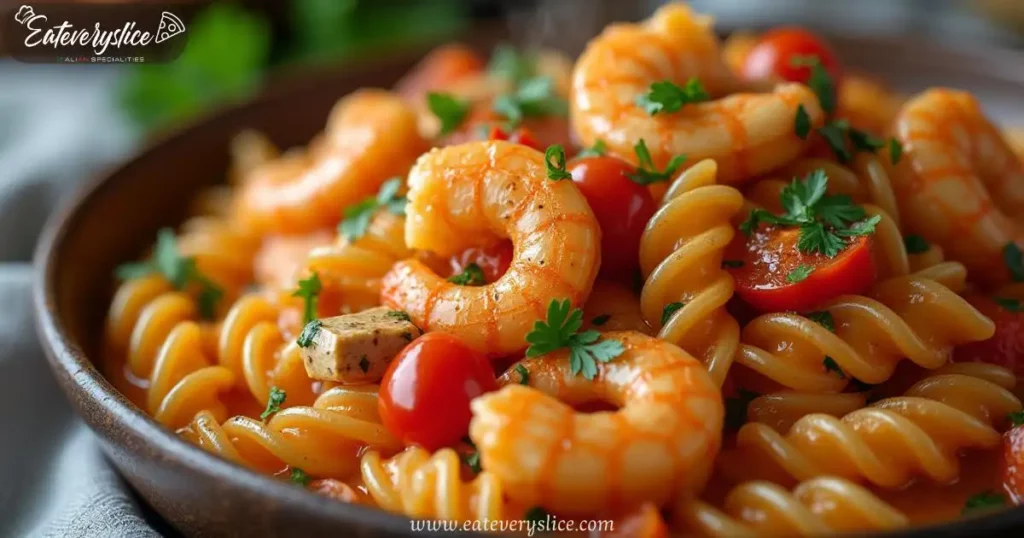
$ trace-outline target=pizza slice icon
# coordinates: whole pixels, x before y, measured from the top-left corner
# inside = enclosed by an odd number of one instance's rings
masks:
[[[162,12],[160,21],[156,35],[155,43],[161,43],[170,38],[185,32],[186,28],[182,21],[174,14],[165,11]]]

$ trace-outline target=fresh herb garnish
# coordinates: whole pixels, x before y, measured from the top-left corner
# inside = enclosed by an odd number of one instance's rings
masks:
[[[517,364],[514,370],[520,377],[519,383],[523,385],[529,385],[529,372],[527,368],[521,364]]]
[[[470,103],[446,93],[432,92],[427,93],[427,101],[429,110],[439,119],[441,126],[439,135],[444,136],[456,130],[465,120],[470,110]]]
[[[319,332],[323,325],[322,321],[318,319],[314,319],[306,324],[297,339],[298,346],[304,348],[311,346],[316,336]]]
[[[554,84],[550,77],[540,76],[522,82],[513,92],[500,95],[495,100],[492,106],[493,110],[508,119],[508,128],[516,127],[525,117],[558,116],[566,116],[568,112],[568,106],[566,101],[555,93]]]
[[[624,349],[620,341],[612,340],[604,340],[599,342],[600,332],[592,330],[576,333],[583,325],[583,312],[578,308],[572,308],[569,299],[561,301],[554,299],[549,304],[546,321],[536,321],[531,332],[525,338],[530,345],[526,351],[526,357],[536,357],[563,348],[569,348],[571,373],[575,375],[582,373],[584,378],[590,380],[597,376],[597,362],[607,362],[623,353]]]
[[[411,318],[408,313],[400,310],[391,310],[386,313],[387,317],[388,316],[402,321],[411,322]]]
[[[545,164],[547,172],[547,178],[552,181],[567,180],[572,180],[572,175],[566,170],[566,154],[563,146],[559,144],[553,144],[545,149]]]
[[[823,110],[829,115],[834,114],[836,107],[836,89],[835,84],[828,72],[824,67],[820,59],[816,56],[795,56],[791,59],[790,64],[795,67],[810,67],[810,74],[807,84],[810,89],[816,94]]]
[[[831,356],[826,356],[823,361],[823,365],[826,372],[834,372],[838,375],[840,379],[845,379],[846,375],[835,360]]]
[[[261,420],[265,421],[272,415],[280,411],[282,405],[286,399],[286,392],[283,390],[276,387],[270,387],[268,401],[265,409],[260,416]]]
[[[742,268],[745,264],[745,262],[741,260],[723,260],[721,264],[721,268]]]
[[[546,521],[549,517],[549,514],[546,510],[539,506],[534,506],[526,511],[524,515],[524,520],[531,522],[537,523]]]
[[[605,324],[612,317],[608,314],[604,314],[596,316],[591,320],[591,324],[595,326],[601,326]]]
[[[895,165],[899,163],[903,154],[903,148],[902,144],[899,140],[895,138],[890,138],[888,147],[890,156],[892,164]]]
[[[294,483],[298,484],[302,486],[306,486],[310,481],[310,477],[305,471],[300,468],[296,467],[292,467],[290,474],[290,480]]]
[[[482,468],[480,462],[480,455],[478,451],[474,451],[470,453],[463,456],[463,461],[470,469],[473,473],[478,474],[481,472]]]
[[[1014,242],[1006,244],[1003,250],[1003,258],[1014,282],[1024,282],[1024,254],[1021,250]]]
[[[999,306],[1008,311],[1016,313],[1024,312],[1024,304],[1019,300],[1011,298],[995,297],[993,299]]]
[[[755,399],[760,396],[760,394],[740,388],[736,397],[730,397],[725,399],[725,417],[724,426],[730,430],[738,430],[741,426],[747,422],[747,412],[749,404]]]
[[[485,275],[481,267],[477,264],[471,262],[465,266],[462,272],[461,272],[446,279],[453,284],[465,286],[480,286],[486,284],[486,280]]]
[[[678,111],[685,105],[707,101],[710,97],[698,78],[694,77],[689,79],[685,85],[681,87],[667,80],[652,83],[647,92],[638,96],[635,103],[651,116],[661,113],[670,113]]]
[[[199,272],[195,258],[180,255],[173,229],[163,227],[158,233],[153,255],[149,260],[121,265],[115,269],[116,276],[124,281],[142,277],[154,273],[159,273],[171,283],[176,289],[181,290],[192,282],[198,286],[196,301],[201,316],[206,319],[214,318],[216,305],[223,295],[223,290],[214,282]]]
[[[308,323],[317,317],[317,307],[318,297],[322,289],[322,284],[317,273],[315,271],[312,275],[305,279],[298,280],[298,288],[291,296],[302,298],[304,302],[303,315],[303,324]]]
[[[818,132],[833,151],[838,161],[842,163],[848,163],[852,159],[852,155],[846,144],[846,135],[849,130],[849,125],[847,121],[843,120],[836,120],[818,129]]]
[[[886,146],[886,142],[876,137],[870,133],[850,127],[848,134],[855,150],[866,152],[873,153]]]
[[[368,358],[366,354],[362,355],[358,364],[360,368],[363,373],[367,373],[370,365]]]
[[[807,279],[813,272],[814,268],[808,265],[802,265],[804,264],[798,266],[789,272],[786,277],[787,282],[794,283],[798,283]]]
[[[369,197],[354,205],[344,209],[344,219],[338,226],[339,233],[349,241],[354,241],[365,235],[373,216],[377,210],[382,208],[396,215],[404,215],[407,199],[403,196],[399,196],[398,192],[403,183],[402,178],[396,177],[383,183],[377,195]]]
[[[496,47],[493,52],[487,69],[491,74],[507,80],[516,85],[536,75],[536,61],[534,55],[529,53],[520,53],[514,46],[503,44]]]
[[[811,119],[802,103],[798,107],[795,118],[795,131],[798,137],[805,140],[809,134],[811,129]]]
[[[676,312],[684,307],[684,303],[680,302],[673,302],[664,306],[661,318],[661,322],[662,326],[666,325],[671,319]]]
[[[825,328],[832,332],[835,332],[835,328],[834,319],[831,313],[827,311],[814,311],[806,314],[807,318],[821,325]]]
[[[576,157],[580,158],[602,156],[606,154],[607,149],[604,141],[599,139],[591,146],[579,152]]]
[[[1002,494],[991,491],[986,491],[972,496],[967,500],[960,515],[966,515],[973,512],[990,510],[991,509],[1001,507],[1006,505],[1006,499]]]
[[[908,254],[921,254],[929,251],[931,247],[927,240],[918,235],[908,235],[904,237],[904,244]]]
[[[1016,427],[1024,425],[1024,411],[1018,411],[1016,412],[1012,412],[1007,415],[1007,420],[1011,423],[1011,427]]]
[[[655,166],[645,140],[641,138],[634,146],[634,151],[637,157],[639,163],[635,173],[629,176],[631,180],[640,185],[649,185],[653,183],[661,182],[670,180],[680,166],[686,161],[686,157],[682,155],[674,156],[663,171],[659,171]]]

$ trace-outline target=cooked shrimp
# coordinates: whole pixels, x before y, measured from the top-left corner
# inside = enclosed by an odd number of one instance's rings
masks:
[[[1007,144],[996,127],[985,117],[976,99],[968,93],[945,89],[932,89],[912,98],[902,109],[896,122],[896,135],[903,144],[905,153],[892,175],[904,220],[911,230],[943,248],[949,258],[965,263],[971,273],[990,283],[1007,281],[1008,273],[1002,258],[1002,251],[1011,241],[1024,246],[1024,166]]]
[[[786,163],[801,154],[808,143],[795,134],[794,121],[798,107],[802,105],[815,127],[822,124],[824,115],[817,99],[811,90],[801,84],[779,84],[771,94],[736,94],[716,100],[687,105],[675,113],[650,116],[636,104],[637,97],[647,92],[650,84],[666,79],[681,85],[696,77],[713,97],[724,95],[739,87],[725,64],[709,18],[694,15],[685,5],[671,4],[658,10],[645,24],[614,24],[591,42],[576,64],[571,95],[571,122],[585,146],[603,140],[611,152],[623,157],[634,156],[633,146],[643,139],[648,147],[655,165],[663,167],[676,155],[687,155],[691,164],[710,157],[719,163],[719,181],[732,184],[741,182]]]
[[[410,172],[405,236],[408,247],[449,257],[471,247],[488,245],[507,238],[513,242],[515,255],[507,272],[492,284],[477,287],[461,286],[448,282],[416,258],[397,263],[383,279],[381,295],[384,304],[406,311],[420,328],[453,333],[474,348],[491,355],[507,355],[525,348],[525,337],[537,320],[542,320],[552,299],[568,298],[574,306],[582,305],[589,295],[600,263],[600,227],[584,197],[571,181],[547,180],[544,155],[528,147],[503,141],[475,142],[435,149],[421,157]]]
[[[1010,128],[1004,130],[1004,136],[1007,140],[1010,146],[1015,152],[1020,160],[1024,163],[1024,128]]]
[[[361,90],[340,100],[331,112],[324,135],[313,141],[305,153],[290,153],[256,168],[252,171],[240,192],[235,211],[237,218],[248,228],[260,233],[272,231],[288,234],[305,233],[332,226],[340,220],[344,208],[374,194],[386,180],[397,175],[404,175],[416,158],[427,149],[428,144],[419,134],[415,112],[396,95],[382,90]]]
[[[724,413],[721,394],[701,363],[673,344],[634,332],[608,332],[603,338],[621,342],[626,351],[611,362],[597,364],[598,373],[592,381],[571,373],[568,352],[564,350],[521,362],[501,378],[504,388],[473,400],[470,436],[480,451],[482,467],[500,478],[508,497],[527,506],[539,505],[562,515],[597,514],[615,507],[636,506],[647,501],[663,504],[675,496],[693,494],[702,489],[720,445]],[[578,412],[569,406],[601,402],[620,408],[616,411]],[[520,386],[519,365],[528,370],[528,386]]]

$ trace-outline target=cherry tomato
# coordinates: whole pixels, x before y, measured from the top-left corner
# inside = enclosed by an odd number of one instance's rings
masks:
[[[746,239],[741,252],[731,259],[741,261],[742,265],[730,269],[736,281],[736,291],[739,297],[758,310],[764,312],[795,311],[807,311],[829,299],[844,294],[860,294],[870,288],[877,278],[869,235],[853,238],[843,251],[831,258],[819,253],[806,254],[797,249],[800,229],[782,229],[771,227],[762,227]],[[798,281],[797,275],[808,272],[806,277]]]
[[[417,339],[405,347],[391,363],[381,382],[378,406],[382,421],[386,428],[405,443],[419,445],[430,451],[457,443],[467,432],[471,416],[470,401],[483,393],[497,389],[496,378],[485,356],[469,347],[457,338],[446,333],[432,332]]]
[[[789,81],[807,83],[811,75],[811,67],[800,65],[793,65],[793,59],[799,57],[817,57],[832,79],[837,88],[841,84],[843,69],[837,55],[826,41],[805,29],[796,27],[783,27],[765,33],[747,56],[743,66],[742,73],[745,78],[752,80],[771,78],[779,78]]]
[[[544,151],[545,147],[540,143],[529,129],[521,127],[509,133],[499,127],[491,127],[488,138],[491,140],[505,140],[531,147],[540,151]]]
[[[454,256],[449,260],[451,268],[451,275],[456,275],[462,273],[470,263],[474,263],[482,269],[487,283],[492,283],[502,276],[508,269],[511,263],[513,255],[513,248],[510,241],[505,241],[486,248],[474,247]]]
[[[1024,500],[1024,425],[1014,427],[1005,433],[1003,437],[1003,448],[1000,469],[1003,487],[1014,505],[1020,505]]]
[[[600,225],[602,233],[601,250],[602,259],[600,273],[607,277],[619,280],[632,278],[639,265],[639,245],[645,226],[658,208],[649,190],[628,178],[636,170],[633,166],[617,158],[608,156],[596,156],[577,159],[570,164],[569,169],[573,180],[586,198]]]
[[[1024,375],[1024,312],[1016,312],[1022,303],[1008,299],[996,299],[977,294],[968,294],[965,298],[980,312],[992,320],[996,327],[994,336],[987,340],[958,346],[954,352],[954,362],[983,362],[997,365],[1010,369],[1019,377]],[[1002,306],[1000,302],[1007,303]]]
[[[411,71],[396,84],[396,91],[410,101],[418,102],[430,91],[442,90],[458,80],[483,71],[485,64],[484,60],[477,54],[466,46],[458,44],[449,44],[434,49],[425,56]]]

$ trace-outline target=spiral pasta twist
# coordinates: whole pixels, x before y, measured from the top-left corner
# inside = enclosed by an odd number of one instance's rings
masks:
[[[723,474],[733,480],[768,479],[779,484],[830,475],[856,480],[861,479],[885,488],[902,488],[918,473],[942,485],[954,481],[959,475],[958,451],[968,448],[994,448],[1002,443],[1001,433],[994,428],[1010,413],[1021,410],[1021,403],[1008,389],[1014,385],[997,366],[974,365],[939,372],[918,382],[902,396],[885,399],[839,418],[821,414],[812,414],[799,419],[785,435],[763,424],[746,424],[738,432],[735,449],[723,453],[720,461]]]
[[[260,244],[260,239],[226,219],[200,216],[188,220],[182,225],[177,237],[177,246],[181,255],[194,258],[199,272],[223,288],[228,301],[239,295],[253,280],[252,261]]]
[[[173,429],[186,425],[199,411],[204,411],[223,420],[230,412],[220,397],[235,385],[235,376],[229,369],[214,365],[204,353],[200,327],[194,322],[184,321],[174,327],[161,348],[155,363],[146,396],[146,410],[160,423]]]
[[[735,188],[716,184],[717,164],[712,160],[704,160],[689,169],[676,179],[663,198],[663,206],[650,220],[642,236],[640,246],[640,265],[646,280],[641,293],[641,309],[645,319],[652,327],[661,327],[658,337],[677,344],[694,356],[703,360],[716,383],[722,385],[739,345],[739,325],[724,307],[735,291],[733,278],[721,267],[724,250],[734,238],[735,231],[729,220],[743,207],[743,197]],[[665,306],[676,301],[684,304],[662,328],[661,318]]]
[[[859,532],[896,529],[907,526],[910,522],[906,516],[862,487],[841,478],[823,477],[809,480],[798,485],[790,492],[775,483],[759,481],[747,482],[731,490],[720,508],[703,501],[687,502],[676,508],[674,517],[687,531],[705,536],[759,536],[764,535],[809,536],[843,532]]]
[[[275,414],[266,422],[244,416],[236,416],[221,424],[211,412],[200,412],[186,427],[179,430],[179,435],[213,454],[268,474],[280,472],[285,466],[302,469],[311,476],[343,479],[356,475],[360,466],[360,456],[367,448],[393,453],[401,449],[403,445],[384,428],[377,411],[377,387],[373,385],[348,387],[334,387],[320,394],[312,406],[289,407]]]
[[[432,454],[419,447],[410,447],[388,460],[382,460],[380,454],[374,450],[368,451],[362,458],[360,466],[362,482],[378,506],[391,512],[422,519],[437,519],[453,521],[492,521],[502,519],[506,514],[501,483],[493,473],[483,471],[470,481],[463,481],[461,477],[461,462],[456,452],[448,447]]]

